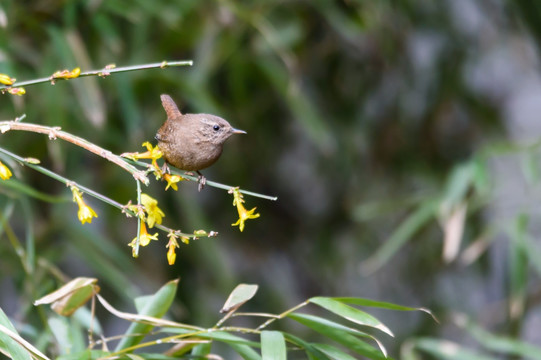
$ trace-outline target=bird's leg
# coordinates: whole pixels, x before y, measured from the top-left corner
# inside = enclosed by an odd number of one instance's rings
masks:
[[[202,174],[200,171],[196,171],[199,176],[198,175],[198,180],[199,184],[198,189],[199,193],[202,190],[206,183],[206,179]]]
[[[171,173],[170,169],[167,162],[168,161],[164,161],[164,163],[161,170],[163,172],[161,173],[167,174],[165,173],[169,174]]]

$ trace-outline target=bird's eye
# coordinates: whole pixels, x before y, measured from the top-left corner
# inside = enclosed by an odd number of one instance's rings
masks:
[[[213,126],[213,130],[216,131],[220,130],[220,126],[216,124],[216,125]]]

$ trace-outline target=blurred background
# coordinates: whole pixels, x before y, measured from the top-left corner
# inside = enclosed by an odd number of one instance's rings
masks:
[[[26,113],[26,122],[57,126],[116,153],[142,150],[141,143],[152,139],[165,118],[159,94],[171,94],[183,112],[216,114],[249,134],[228,139],[221,160],[203,173],[211,180],[278,197],[276,202],[245,196],[247,209],[256,206],[261,218],[248,221],[244,233],[231,226],[238,218],[228,192],[209,187],[198,193],[195,182],[180,183],[179,192],[163,191],[163,183],[152,182],[144,191],[157,199],[166,216],[163,224],[189,233],[196,229],[216,230],[220,236],[181,246],[175,266],[167,265],[164,232],[134,260],[127,244],[136,236],[137,222],[91,197],[84,197],[100,216],[90,224],[80,225],[69,189],[52,179],[2,158],[13,169],[16,186],[0,182],[2,222],[25,247],[32,246],[42,265],[26,273],[4,230],[0,243],[0,307],[23,324],[38,322],[32,301],[60,284],[46,268],[54,265],[68,277],[97,276],[103,293],[118,308],[133,312],[132,297],[156,291],[166,281],[181,277],[177,302],[171,316],[182,322],[210,326],[221,316],[217,313],[230,291],[240,282],[260,284],[260,291],[246,310],[279,313],[315,295],[362,297],[433,309],[441,324],[419,313],[372,312],[395,332],[396,339],[383,339],[393,356],[422,337],[450,341],[462,348],[498,358],[485,339],[493,335],[541,345],[541,251],[539,240],[541,115],[541,5],[526,0],[366,1],[361,0],[267,1],[120,1],[23,1],[5,0],[0,3],[0,72],[22,80],[46,77],[60,69],[99,69],[110,63],[124,66],[172,60],[194,60],[194,66],[138,71],[26,87],[26,96],[1,95],[0,119],[9,120]],[[137,198],[133,177],[114,165],[71,144],[32,133],[9,132],[0,136],[2,147],[24,157],[40,158],[42,165],[123,203]],[[128,325],[103,314],[102,322],[109,336],[122,332]],[[41,195],[31,196],[17,184],[29,185]]]

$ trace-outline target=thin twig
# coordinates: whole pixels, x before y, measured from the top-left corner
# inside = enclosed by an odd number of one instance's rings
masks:
[[[243,194],[268,200],[275,201],[279,200],[277,196],[271,196],[250,191],[239,189],[239,192]],[[180,176],[191,181],[198,182],[199,180],[197,176],[190,175],[185,172],[181,172],[170,167],[170,170],[172,174]],[[207,180],[206,181],[205,185],[222,189],[227,190],[234,188],[234,186],[224,184],[213,181]],[[133,160],[126,158],[126,161],[136,165],[143,166],[149,169],[153,170],[152,165],[148,163],[141,161]]]
[[[162,68],[178,66],[192,66],[194,61],[188,60],[186,61],[164,61],[157,63],[119,67],[113,67],[110,65],[106,66],[102,69],[96,70],[92,70],[80,73],[78,77],[95,76],[105,77],[113,73],[133,71],[154,68]],[[54,78],[52,75],[48,77],[19,82],[9,86],[1,86],[0,90],[7,89],[13,87],[19,87],[52,82],[53,84],[58,81],[67,80],[62,78]]]
[[[307,300],[285,311],[277,316],[274,317],[268,320],[255,329],[259,331],[263,329],[275,321],[281,319],[285,317],[291,313],[307,305],[311,301]]]
[[[62,131],[60,127],[52,127],[36,124],[20,122],[16,120],[17,121],[0,121],[0,132],[3,133],[13,130],[20,131],[24,131],[47,134],[51,140],[58,138],[67,141],[85,149],[119,166],[130,173],[137,180],[141,181],[148,186],[149,180],[143,171],[141,171],[126,162],[122,157],[115,155],[110,151],[100,147],[82,138],[66,132]]]

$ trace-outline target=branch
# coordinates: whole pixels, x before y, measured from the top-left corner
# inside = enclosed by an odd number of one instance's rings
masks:
[[[85,149],[119,166],[130,173],[131,173],[134,178],[148,185],[149,179],[144,172],[127,163],[124,159],[117,155],[115,155],[110,151],[100,147],[84,139],[61,130],[61,127],[51,127],[42,125],[20,122],[16,120],[14,121],[0,121],[0,131],[2,134],[12,130],[34,132],[36,133],[47,134],[51,140],[55,140],[57,138],[67,141]],[[17,119],[19,120],[25,117],[24,115]]]
[[[278,201],[278,196],[272,196],[241,189],[238,189],[240,193],[251,196],[273,201]],[[191,175],[187,172],[183,172],[170,168],[170,172],[173,174],[178,175],[182,177],[191,181],[197,182],[199,181],[198,177]],[[224,184],[220,183],[214,181],[206,180],[205,185],[226,190],[234,189],[234,186]],[[150,170],[153,170],[152,164],[138,160],[132,160],[128,158],[125,158],[125,161],[144,167]]]
[[[96,76],[105,77],[113,73],[124,72],[155,68],[161,68],[183,66],[192,66],[194,61],[188,60],[186,61],[163,61],[159,63],[146,64],[121,67],[116,67],[113,65],[106,65],[103,69],[86,71],[87,72],[82,72],[76,77]],[[56,77],[52,75],[49,77],[19,82],[17,82],[8,86],[0,86],[0,91],[14,87],[19,87],[51,82],[54,86],[55,81],[66,80],[68,78]]]
[[[129,216],[139,217],[136,213],[127,208],[126,206],[91,189],[66,178],[48,169],[38,165],[20,156],[0,147],[0,153],[6,155],[24,165],[33,169],[58,181],[63,183],[67,186],[75,186],[86,194],[102,201],[121,210],[123,212]],[[206,235],[198,234],[183,233],[174,229],[159,224],[155,224],[155,227],[167,233],[172,232],[176,233],[179,236],[185,236],[193,239],[201,237],[211,237],[216,236],[216,232],[211,231]]]

